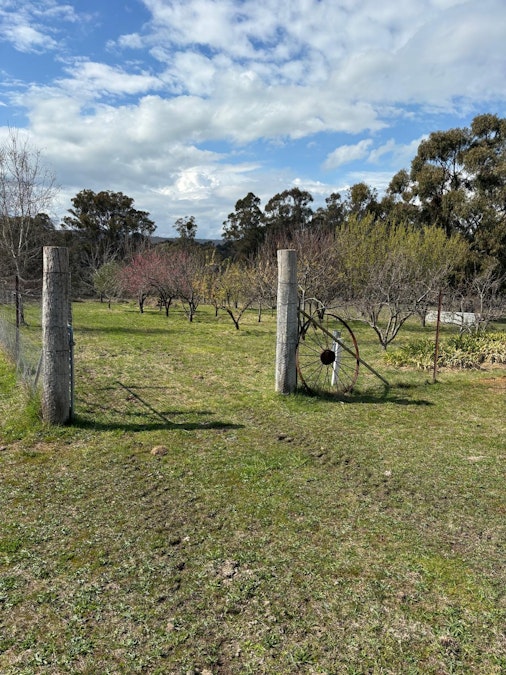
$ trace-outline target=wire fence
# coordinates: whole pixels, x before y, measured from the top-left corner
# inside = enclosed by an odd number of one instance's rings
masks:
[[[38,386],[41,366],[42,348],[42,309],[40,288],[34,285],[29,291],[21,292],[17,284],[7,281],[0,281],[0,346],[6,354],[15,364],[20,378],[34,391]]]

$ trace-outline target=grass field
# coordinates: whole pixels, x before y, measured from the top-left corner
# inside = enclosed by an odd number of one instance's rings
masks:
[[[388,391],[373,376],[361,377],[355,393],[338,401],[304,395],[282,396],[274,393],[275,317],[266,314],[260,324],[252,311],[236,331],[229,319],[202,307],[191,325],[175,307],[168,319],[153,308],[141,316],[133,305],[75,304],[76,418],[72,427],[45,428],[37,418],[37,407],[16,382],[11,365],[0,355],[0,671],[1,675],[64,674],[313,674],[506,674],[506,487],[506,369],[441,372],[435,385],[428,373],[388,368],[369,328],[356,327],[362,355],[392,383]],[[413,323],[403,333],[405,340],[422,330]]]

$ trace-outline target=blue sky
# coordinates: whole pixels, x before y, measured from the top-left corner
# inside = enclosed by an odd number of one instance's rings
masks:
[[[136,207],[150,212],[160,236],[174,236],[174,222],[180,217],[194,215],[200,238],[217,238],[236,201],[252,191],[265,203],[276,193],[297,186],[312,193],[315,209],[330,195],[363,180],[381,192],[399,169],[408,168],[421,140],[432,131],[467,126],[475,115],[489,112],[506,116],[506,2],[500,0],[179,0],[0,0],[0,142],[5,141],[11,129],[26,133],[56,177],[60,190],[52,215],[57,223],[71,206],[71,198],[82,189],[121,191],[134,198]]]

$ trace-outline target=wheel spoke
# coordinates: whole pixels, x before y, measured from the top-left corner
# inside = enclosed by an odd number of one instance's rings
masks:
[[[322,320],[316,315],[307,320],[301,327],[299,344],[297,350],[297,369],[300,380],[307,390],[314,393],[331,393],[335,394],[348,392],[352,390],[358,376],[359,356],[356,340],[349,326],[340,318],[332,314],[326,314]]]

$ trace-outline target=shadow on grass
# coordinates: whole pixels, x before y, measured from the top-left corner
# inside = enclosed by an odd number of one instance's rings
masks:
[[[344,403],[387,403],[406,406],[433,406],[433,403],[425,399],[410,399],[403,397],[393,395],[390,393],[387,395],[380,397],[369,394],[360,394],[354,395],[347,399],[343,398]]]
[[[119,336],[130,334],[131,335],[167,335],[171,332],[172,326],[167,325],[164,327],[155,327],[149,326],[136,328],[132,327],[116,326],[106,326],[80,327],[78,324],[75,328],[76,332],[85,333],[94,333],[116,334]]]
[[[373,392],[354,392],[347,394],[335,394],[327,392],[309,392],[304,389],[297,390],[300,395],[310,397],[315,397],[321,400],[349,404],[391,404],[407,406],[432,406],[435,404],[425,399],[413,399],[397,395],[392,391],[395,387],[385,388],[381,391]],[[401,387],[405,389],[409,387]]]
[[[177,423],[169,420],[156,422],[102,421],[80,415],[75,415],[71,426],[84,429],[90,429],[98,431],[112,431],[119,430],[127,432],[135,432],[165,430],[171,431],[176,430],[190,431],[201,430],[224,430],[245,428],[239,424],[234,424],[216,420],[201,422],[187,422]]]
[[[110,419],[100,419],[100,411],[95,418],[74,415],[73,426],[98,430],[152,431],[161,429],[190,431],[208,429],[235,429],[244,428],[242,425],[207,419],[201,422],[174,422],[171,418],[178,415],[199,416],[209,417],[215,414],[210,411],[180,411],[176,410],[160,411],[134,391],[135,387],[126,385],[118,380],[114,383],[128,393],[130,398],[140,404],[144,412],[127,412],[110,407],[107,410],[106,415],[116,417],[116,420]],[[147,418],[154,418],[158,421],[147,421]],[[152,390],[160,387],[147,387]],[[106,389],[114,389],[112,386]]]

